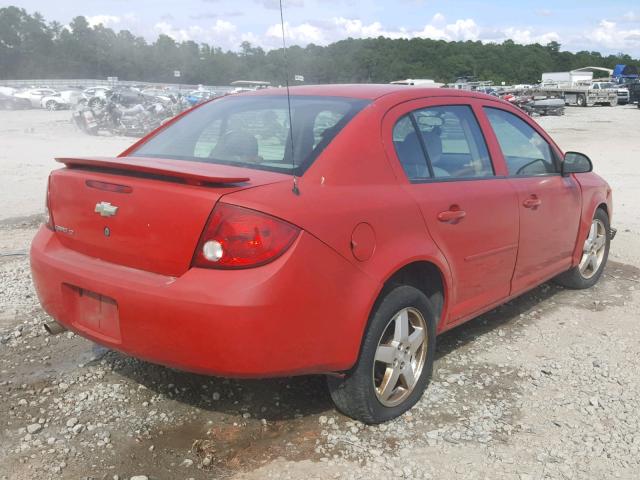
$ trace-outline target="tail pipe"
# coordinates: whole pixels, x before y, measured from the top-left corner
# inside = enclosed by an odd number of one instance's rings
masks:
[[[45,330],[51,335],[56,335],[64,332],[68,329],[62,325],[54,320],[50,320],[52,321],[46,322],[43,325]]]

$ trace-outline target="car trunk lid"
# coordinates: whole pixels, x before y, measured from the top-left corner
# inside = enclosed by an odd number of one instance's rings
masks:
[[[67,167],[52,172],[49,183],[49,205],[58,238],[63,246],[95,258],[125,266],[177,277],[188,270],[201,233],[216,202],[225,194],[287,179],[287,175],[243,168],[171,159],[118,157],[57,158]]]

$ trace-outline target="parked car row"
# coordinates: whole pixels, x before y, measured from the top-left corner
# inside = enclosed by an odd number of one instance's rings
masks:
[[[0,91],[0,109],[20,109],[41,108],[51,110],[56,110],[69,109],[84,97],[85,99],[85,92],[77,88],[71,88],[64,90],[57,90],[50,88],[31,88],[22,90],[18,90],[7,87],[3,87]]]
[[[28,99],[20,98],[0,92],[0,109],[5,110],[14,110],[31,109],[31,103]]]
[[[91,102],[90,108],[96,107],[104,104],[108,96],[114,92],[130,92],[130,94],[140,96],[140,102],[157,99],[162,102],[168,102],[177,99],[189,106],[193,106],[220,95],[214,91],[201,88],[185,93],[177,89],[152,87],[154,88],[134,87],[95,86],[84,89],[76,87],[72,87],[62,90],[44,87],[19,90],[9,87],[0,87],[0,109],[16,109],[39,108],[50,110],[66,110],[71,109],[78,104]]]

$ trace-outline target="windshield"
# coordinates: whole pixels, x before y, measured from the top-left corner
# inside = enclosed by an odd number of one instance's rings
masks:
[[[237,166],[301,175],[353,116],[370,102],[364,100],[336,97],[291,96],[291,115],[293,126],[293,135],[290,127],[287,96],[229,96],[203,105],[188,114],[140,146],[131,156],[158,157]]]

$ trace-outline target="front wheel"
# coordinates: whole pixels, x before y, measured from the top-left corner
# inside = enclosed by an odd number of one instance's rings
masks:
[[[51,100],[46,103],[46,109],[50,111],[54,111],[58,109],[58,106],[56,102],[52,100]]]
[[[610,245],[610,227],[608,214],[603,209],[599,208],[595,214],[587,237],[583,245],[583,253],[579,264],[555,278],[555,282],[565,287],[575,289],[584,289],[589,288],[596,284],[603,272],[607,261]]]
[[[397,417],[412,407],[421,397],[432,375],[436,341],[435,336],[436,324],[434,311],[428,298],[419,289],[404,285],[389,290],[377,304],[364,337],[358,362],[352,371],[342,378],[328,377],[328,384],[331,396],[338,410],[350,417],[368,424],[377,424]]]

